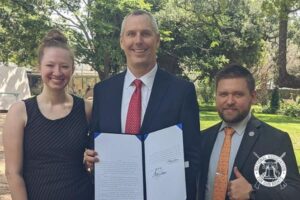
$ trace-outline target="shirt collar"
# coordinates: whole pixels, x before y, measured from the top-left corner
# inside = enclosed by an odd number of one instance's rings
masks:
[[[242,135],[244,132],[246,128],[246,126],[251,117],[251,112],[249,112],[247,116],[241,121],[237,123],[231,124],[227,123],[223,121],[221,126],[219,130],[219,132],[223,131],[224,128],[230,126],[228,127],[232,127],[238,135]]]
[[[152,70],[150,71],[144,75],[142,77],[138,78],[139,79],[143,82],[144,85],[150,89],[152,88],[154,81],[155,75],[158,69],[158,65],[156,63]],[[136,78],[127,66],[127,69],[124,82],[124,87],[126,88],[130,87],[132,83]]]

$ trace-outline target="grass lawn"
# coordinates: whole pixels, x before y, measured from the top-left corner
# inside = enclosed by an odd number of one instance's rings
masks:
[[[289,133],[290,136],[292,141],[299,169],[300,169],[300,121],[299,117],[298,119],[282,115],[267,114],[255,113],[254,115],[261,120],[277,128]],[[200,124],[201,130],[205,129],[219,122],[220,120],[219,116],[218,116],[217,112],[207,111],[201,111],[200,114]]]

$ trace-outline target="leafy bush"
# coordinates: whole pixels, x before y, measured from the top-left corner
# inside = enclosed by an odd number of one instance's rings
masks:
[[[300,96],[299,94],[296,98],[296,102],[299,106],[300,104]]]
[[[282,106],[282,107],[280,111],[285,115],[292,117],[300,117],[300,104],[294,103],[284,103]]]
[[[261,112],[265,114],[273,114],[277,113],[278,109],[279,111],[280,105],[280,99],[279,90],[276,86],[272,91],[270,102],[269,106],[263,106]]]
[[[254,104],[256,105],[252,105],[251,110],[252,113],[262,113],[262,106],[258,104]]]
[[[273,111],[275,110],[268,106],[263,106],[261,110],[262,113],[267,114],[273,114],[277,112],[275,111]]]

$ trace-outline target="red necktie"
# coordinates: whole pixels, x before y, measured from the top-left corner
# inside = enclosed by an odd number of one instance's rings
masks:
[[[217,168],[217,172],[215,178],[213,194],[213,200],[225,200],[227,188],[228,178],[228,167],[230,155],[231,143],[231,139],[234,132],[234,129],[230,127],[226,127],[224,130],[225,134],[225,136],[224,140],[219,159]]]
[[[141,92],[142,82],[141,80],[135,79],[133,82],[135,86],[135,90],[131,98],[128,109],[127,117],[126,121],[125,132],[131,134],[135,134],[139,133],[140,129],[141,119]]]

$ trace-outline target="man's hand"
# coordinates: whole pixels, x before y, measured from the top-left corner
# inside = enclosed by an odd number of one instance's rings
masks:
[[[250,198],[249,195],[252,190],[253,190],[252,186],[243,176],[239,171],[237,167],[234,167],[234,173],[236,177],[236,179],[229,182],[228,187],[228,195],[230,199],[231,200],[247,200]]]
[[[94,169],[94,164],[95,162],[99,162],[99,160],[96,156],[98,155],[96,151],[95,153],[95,151],[90,149],[86,149],[84,153],[84,157],[83,160],[87,170],[90,172]]]

